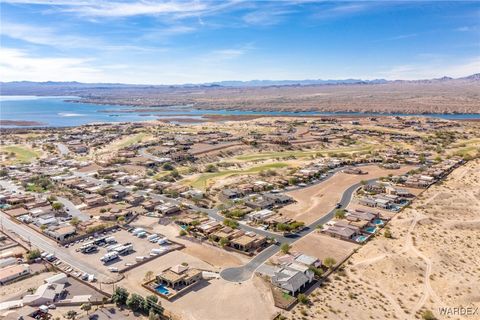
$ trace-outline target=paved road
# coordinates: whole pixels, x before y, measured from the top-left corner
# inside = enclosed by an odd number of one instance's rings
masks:
[[[309,225],[303,230],[295,235],[295,237],[287,237],[280,234],[261,229],[240,223],[239,228],[248,232],[253,232],[260,235],[274,239],[277,242],[265,249],[254,257],[246,264],[240,267],[225,268],[220,274],[223,279],[234,282],[240,282],[250,279],[257,268],[280,250],[280,244],[287,243],[291,244],[314,231],[319,224],[324,224],[333,218],[336,208],[335,208]],[[340,200],[341,208],[345,208],[350,202],[353,192],[362,184],[358,183],[348,188],[343,194]],[[222,222],[225,218],[219,214],[219,209],[209,209],[198,207],[194,205],[190,205],[191,208],[198,211],[207,213],[213,219]],[[85,180],[95,182],[106,187],[108,183],[97,179],[88,174],[75,171],[75,175],[83,177]],[[150,197],[157,200],[161,200],[179,205],[183,202],[181,201],[157,194],[149,194]],[[346,166],[333,169],[327,173],[325,178],[317,182],[316,185],[330,179],[336,173],[351,166]],[[114,188],[118,190],[126,190],[132,192],[131,190],[120,185],[115,185]],[[135,191],[137,195],[147,195],[147,191]],[[299,187],[288,191],[296,190],[306,187]],[[375,181],[378,179],[372,179],[367,182]],[[358,166],[372,165],[370,164],[363,164]],[[310,183],[307,187],[313,186]]]
[[[80,221],[88,221],[90,218],[90,216],[80,211],[72,202],[65,198],[61,197],[57,197],[57,201],[63,204],[65,209],[68,209],[68,213],[73,217],[77,217]]]
[[[59,247],[57,243],[47,238],[42,236],[28,227],[11,221],[8,215],[0,211],[0,223],[2,230],[12,232],[26,241],[30,243],[32,247],[36,247],[43,251],[53,253],[58,258],[81,272],[86,272],[90,274],[94,274],[97,278],[100,271],[90,266],[83,263],[77,256],[73,256],[63,248]],[[110,278],[108,274],[102,273],[100,275]]]
[[[142,148],[138,150],[139,155],[151,160],[154,161],[158,162],[163,163],[171,161],[171,159],[170,158],[162,157],[158,157],[151,154],[147,151],[147,148]]]
[[[255,227],[250,226],[244,223],[240,223],[239,228],[247,232],[252,232],[267,237],[272,238],[281,243],[292,243],[293,239],[274,232]],[[225,219],[224,215],[219,214],[219,210],[215,208],[209,209],[196,206],[189,203],[189,207],[197,211],[206,213],[211,218],[222,223]],[[283,191],[287,192],[309,187],[313,185],[322,183],[334,176],[336,173],[352,166],[345,166],[333,169],[326,173],[326,177],[314,184],[310,184],[305,187],[299,187]],[[160,200],[178,205],[184,204],[184,200],[178,200],[162,195],[149,193],[148,196],[155,200]],[[94,178],[91,174],[79,172],[74,172],[75,175],[83,178],[87,181],[95,183],[104,186],[109,186],[109,184],[104,181]],[[121,185],[114,185],[113,188],[117,190],[123,190],[131,192],[133,191]],[[140,195],[147,196],[147,191],[140,190],[133,193]],[[298,234],[301,236],[308,234],[308,230],[305,230]],[[370,165],[372,164],[362,164],[356,166],[363,166]],[[342,204],[343,198],[340,202]]]
[[[221,271],[220,276],[227,281],[236,282],[241,282],[250,279],[253,274],[256,270],[259,267],[266,261],[278,252],[282,243],[292,244],[315,230],[318,226],[326,223],[333,218],[337,208],[335,208],[309,225],[303,230],[297,233],[295,237],[281,237],[282,239],[279,243],[271,245],[253,258],[245,265],[238,267],[227,268]],[[361,187],[361,183],[358,183],[351,186],[346,190],[345,190],[339,203],[341,204],[341,208],[346,208],[350,202],[353,194],[357,188]],[[366,180],[369,184],[377,180],[377,179]]]
[[[3,230],[11,232],[22,238],[33,246],[50,253],[54,253],[56,257],[78,270],[82,272],[86,272],[90,274],[94,274],[98,279],[99,274],[109,278],[111,277],[105,273],[99,273],[99,270],[96,269],[84,264],[76,257],[69,254],[66,250],[62,248],[55,242],[39,234],[25,225],[18,224],[10,220],[9,216],[1,211],[0,212],[0,225]],[[58,201],[64,204],[69,209],[69,213],[77,217],[82,220],[88,220],[88,216],[80,212],[74,205],[74,204],[67,199],[58,197]],[[0,185],[4,187],[8,190],[15,191],[18,193],[24,193],[19,187],[9,181],[4,180],[0,180]]]

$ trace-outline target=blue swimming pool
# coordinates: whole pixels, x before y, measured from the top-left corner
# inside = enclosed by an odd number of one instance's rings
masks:
[[[168,295],[169,294],[169,290],[163,285],[161,284],[157,286],[156,285],[155,290],[159,293],[164,295]]]
[[[366,227],[364,230],[368,233],[372,233],[371,234],[375,233],[376,229],[376,227],[374,226],[368,226],[370,227]]]
[[[365,242],[368,238],[368,237],[361,235],[362,236],[358,236],[355,240],[357,242],[361,243]]]
[[[376,225],[383,225],[384,224],[383,220],[379,219],[376,219],[372,222]]]

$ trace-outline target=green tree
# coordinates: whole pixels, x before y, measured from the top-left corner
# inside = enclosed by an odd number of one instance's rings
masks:
[[[26,259],[30,261],[40,257],[41,253],[39,249],[33,249],[29,251],[28,251],[26,255]]]
[[[276,226],[276,229],[279,231],[285,232],[286,231],[290,231],[291,229],[290,225],[282,223],[278,223]]]
[[[135,293],[132,293],[129,297],[126,302],[127,307],[129,307],[132,311],[136,312],[143,311],[143,306],[145,305],[145,301],[143,297]]]
[[[144,304],[143,309],[145,313],[148,312],[152,311],[153,308],[154,312],[154,313],[158,313],[159,310],[155,310],[160,308],[157,303],[158,303],[158,297],[154,295],[148,295],[144,300]]]
[[[309,269],[310,270],[316,275],[314,276],[321,277],[323,274],[323,270],[321,268],[317,268],[313,266],[310,266]]]
[[[79,225],[78,224],[80,223],[80,221],[78,217],[72,217],[71,221],[70,219],[70,224],[75,227]]]
[[[437,319],[433,313],[433,312],[429,310],[425,310],[422,314],[422,319],[425,320],[435,320]]]
[[[302,294],[299,294],[297,298],[300,303],[305,305],[309,303],[309,299],[308,298],[305,294],[301,293]]]
[[[182,229],[182,230],[179,231],[179,236],[183,236],[187,235],[187,232],[186,231]]]
[[[67,312],[66,317],[68,319],[74,320],[76,317],[78,313],[76,311],[72,310],[71,310]]]
[[[112,301],[118,305],[125,305],[127,301],[129,294],[129,293],[126,289],[121,287],[116,287],[114,293],[112,296]]]
[[[291,248],[290,244],[286,243],[283,243],[280,247],[280,251],[281,249],[282,253],[286,254],[289,253],[289,252]]]
[[[332,269],[335,264],[336,264],[336,260],[334,258],[328,257],[324,259],[323,263],[327,268]]]
[[[167,162],[164,164],[163,164],[162,168],[165,170],[170,171],[174,169],[174,167],[171,163]]]
[[[86,311],[86,312],[88,316],[88,313],[91,309],[92,308],[92,304],[90,303],[86,303],[82,304],[80,308],[85,311]]]
[[[223,222],[224,225],[230,227],[234,229],[238,228],[239,224],[237,221],[230,219],[225,219]]]
[[[61,210],[64,206],[64,204],[59,202],[55,202],[52,204],[52,208],[56,211],[57,211]]]
[[[224,237],[222,237],[219,241],[220,246],[223,247],[227,246],[229,243],[229,239]]]
[[[337,209],[335,212],[335,218],[340,219],[344,219],[346,215],[346,211],[343,209]]]

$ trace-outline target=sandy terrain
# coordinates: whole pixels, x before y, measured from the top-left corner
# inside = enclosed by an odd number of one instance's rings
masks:
[[[250,280],[242,283],[234,283],[223,280],[211,280],[209,285],[194,293],[188,294],[175,301],[173,304],[168,302],[164,304],[166,308],[173,311],[184,320],[208,320],[212,319],[245,320],[265,320],[272,319],[278,309],[274,307],[274,304],[271,292],[264,280],[258,277],[255,277]]]
[[[209,280],[192,288],[191,291],[177,298],[172,302],[161,299],[162,305],[169,311],[182,320],[198,320],[217,319],[244,320],[271,319],[277,310],[273,305],[273,300],[269,288],[262,279],[254,278],[241,284],[233,283],[220,279]],[[210,265],[181,251],[175,251],[125,273],[125,278],[117,284],[126,288],[131,292],[137,292],[145,296],[152,293],[138,285],[143,282],[146,271],[151,271],[155,274],[169,267],[186,261],[191,267],[209,270],[213,270]]]
[[[360,246],[354,243],[349,242],[338,239],[322,234],[319,232],[314,232],[294,243],[292,246],[292,252],[297,251],[316,257],[323,261],[325,258],[329,257],[333,258],[338,262],[339,262],[348,256],[354,250]]]
[[[193,155],[199,155],[204,154],[215,151],[223,150],[234,147],[243,145],[243,143],[235,142],[230,142],[228,143],[211,144],[203,143],[197,143],[193,145],[190,151]]]
[[[469,113],[478,113],[479,98],[478,93],[480,85],[477,79],[459,79],[391,82],[383,84],[312,85],[304,86],[228,87],[171,87],[151,86],[140,88],[136,86],[113,87],[108,89],[82,86],[74,87],[76,95],[85,98],[80,101],[104,104],[146,107],[154,106],[166,108],[177,105],[192,105],[197,108],[222,110],[227,109],[247,110],[302,111],[334,111],[423,113],[460,112]],[[3,84],[4,94],[51,95],[65,95],[72,91],[71,85],[66,88],[61,85],[47,88],[32,83],[27,89],[10,84]]]
[[[27,290],[31,288],[35,289],[44,283],[44,279],[45,279],[55,274],[55,272],[44,272],[22,280],[1,287],[0,294],[0,302],[11,301],[9,300],[18,299],[22,295],[27,293]]]
[[[286,193],[293,197],[297,202],[285,207],[280,210],[283,216],[291,217],[293,219],[305,222],[307,224],[311,223],[327,213],[334,208],[336,203],[340,200],[343,193],[348,187],[361,181],[386,176],[389,174],[397,175],[405,173],[411,170],[413,166],[406,166],[396,170],[387,170],[374,165],[362,167],[362,170],[368,172],[368,174],[360,175],[347,174],[342,172],[337,173],[329,179],[323,182],[303,189]]]
[[[296,307],[287,317],[296,320],[299,312],[309,314],[303,319],[414,319],[421,316],[427,310],[432,311],[438,319],[480,319],[480,314],[468,316],[445,316],[439,313],[441,307],[480,307],[480,250],[480,159],[454,171],[443,184],[436,185],[424,192],[412,206],[397,215],[389,225],[394,239],[378,236],[361,248],[346,265],[344,276],[332,277],[330,283],[314,290],[311,299],[313,306],[308,310],[301,311],[302,307]]]

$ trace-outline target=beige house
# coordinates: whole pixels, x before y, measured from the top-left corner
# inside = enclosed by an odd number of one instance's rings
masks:
[[[159,284],[163,284],[170,288],[176,290],[180,290],[185,287],[190,285],[202,279],[202,271],[195,269],[189,267],[184,265],[177,265],[163,271],[156,277]]]

